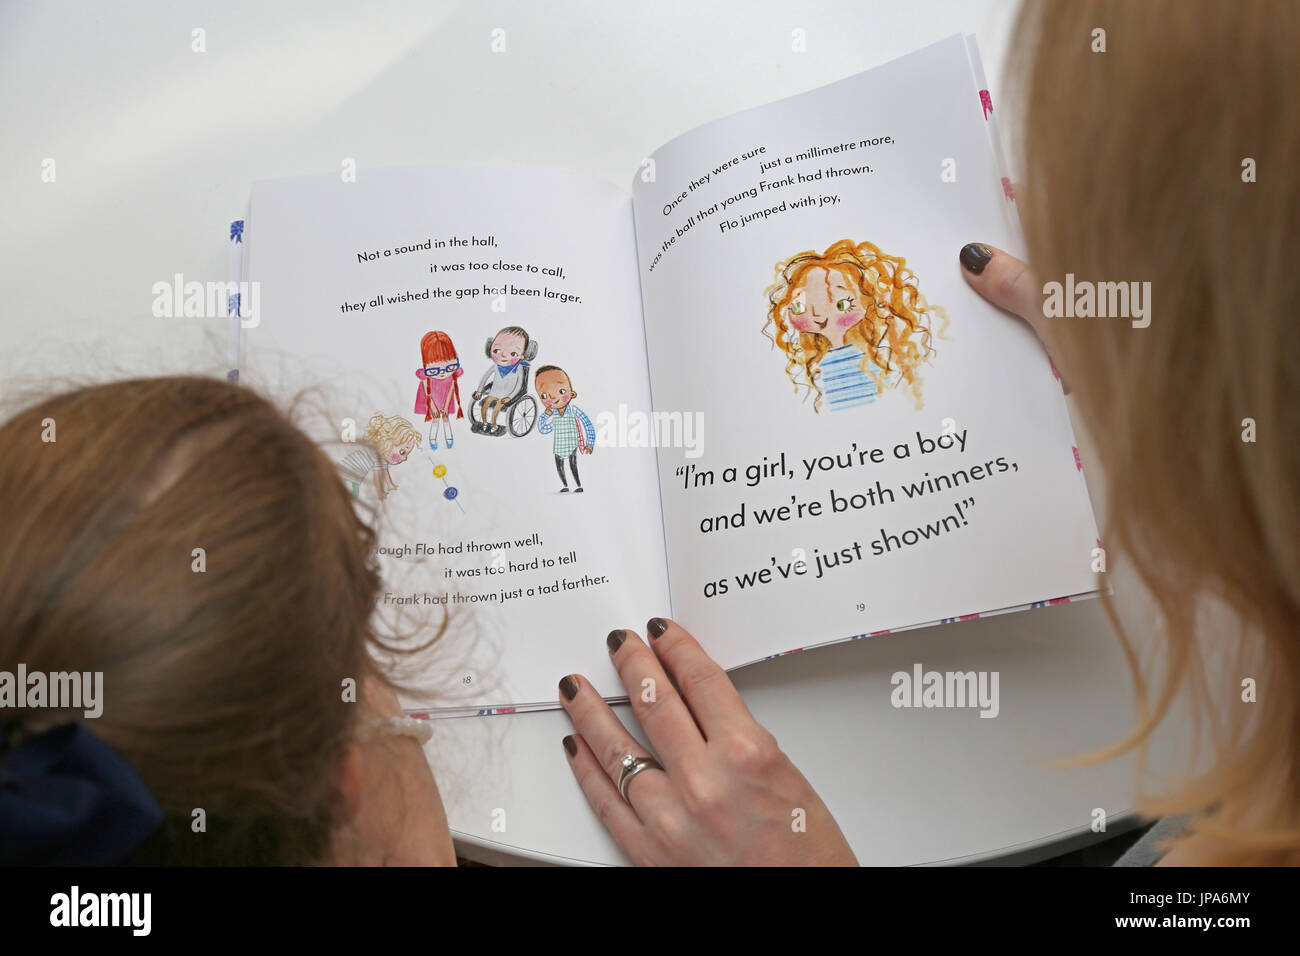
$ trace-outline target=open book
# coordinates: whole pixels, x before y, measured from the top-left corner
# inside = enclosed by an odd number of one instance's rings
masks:
[[[972,40],[956,36],[881,67],[802,95],[722,119],[673,140],[639,164],[629,194],[591,175],[519,165],[360,170],[255,184],[240,241],[240,273],[259,298],[241,321],[245,382],[274,389],[285,383],[253,373],[287,355],[347,399],[339,473],[357,498],[383,505],[379,555],[387,582],[379,613],[406,602],[453,611],[447,642],[455,699],[404,700],[409,710],[448,716],[557,706],[559,678],[580,671],[611,699],[626,696],[604,648],[608,630],[669,615],[691,630],[725,668],[829,643],[1094,594],[1097,534],[1058,378],[1030,328],[986,305],[962,280],[956,255],[968,240],[1018,248],[1014,209],[999,163],[990,104]]]

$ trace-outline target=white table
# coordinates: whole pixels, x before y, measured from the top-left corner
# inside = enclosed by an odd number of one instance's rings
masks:
[[[0,6],[0,197],[8,225],[0,242],[6,289],[0,312],[0,384],[95,381],[130,373],[224,370],[221,324],[151,317],[152,285],[179,272],[197,279],[225,280],[224,233],[255,179],[336,169],[348,157],[361,167],[438,161],[519,160],[587,168],[625,187],[643,155],[676,134],[716,117],[842,78],[955,32],[978,34],[996,100],[1011,5],[995,1],[868,4],[713,3],[703,20],[689,16],[696,4],[544,4],[224,1],[195,12],[165,0],[128,5],[20,0]],[[1047,856],[1088,831],[1093,807],[1120,815],[1129,808],[1133,768],[1124,761],[1072,772],[1046,769],[1044,760],[1111,741],[1128,726],[1132,708],[1127,671],[1098,602],[1091,602],[856,642],[747,668],[735,675],[748,703],[823,794],[864,863],[924,863]],[[561,752],[568,719],[556,712],[440,722],[431,754],[462,854],[486,860],[620,863],[622,856],[589,813]],[[999,670],[1002,715],[986,721],[971,711],[896,710],[889,705],[889,674],[918,662],[938,670]],[[590,621],[591,640],[602,641],[611,622]],[[805,31],[807,53],[791,52],[794,30]],[[494,29],[504,29],[505,53],[490,51]],[[41,182],[45,159],[55,159],[56,180]],[[1161,738],[1175,752],[1184,739],[1177,731]]]
[[[733,675],[754,715],[770,730],[828,803],[862,862],[874,864],[967,863],[1000,857],[1030,863],[1101,837],[1088,829],[1096,806],[1108,812],[1107,836],[1123,831],[1134,771],[1127,759],[1076,770],[1052,769],[1048,762],[1118,738],[1129,725],[1131,701],[1127,671],[1098,600],[949,625],[810,651],[743,669]],[[572,729],[565,714],[548,712],[440,721],[429,749],[461,855],[488,863],[527,857],[551,862],[620,863],[626,859],[595,821],[565,762],[560,739]],[[889,701],[891,673],[911,668],[916,661],[934,670],[998,670],[1002,711],[995,719],[981,719],[974,710],[893,709]],[[592,640],[604,640],[598,622],[591,622]],[[616,710],[632,721],[625,704]]]

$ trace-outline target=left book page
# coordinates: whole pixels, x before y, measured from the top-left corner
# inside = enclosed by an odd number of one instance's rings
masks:
[[[609,184],[571,172],[539,168],[477,166],[362,170],[352,183],[334,175],[263,182],[253,187],[245,235],[248,278],[259,296],[255,320],[245,320],[243,381],[284,397],[319,386],[330,415],[318,425],[345,482],[364,510],[374,506],[385,585],[377,615],[401,621],[407,609],[435,625],[448,613],[448,628],[429,658],[427,688],[401,701],[407,710],[449,715],[557,705],[559,678],[581,671],[608,697],[623,693],[603,643],[608,629],[669,612],[668,587],[654,449],[611,439],[609,425],[623,408],[648,409],[650,400],[630,198]]]

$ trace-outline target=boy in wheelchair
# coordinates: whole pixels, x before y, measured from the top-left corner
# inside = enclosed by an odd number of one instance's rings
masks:
[[[529,363],[537,354],[538,346],[521,327],[511,326],[502,329],[487,342],[485,352],[494,364],[484,375],[472,395],[473,401],[479,404],[477,420],[471,423],[471,432],[496,436],[505,434],[506,426],[498,424],[499,415],[527,393]]]

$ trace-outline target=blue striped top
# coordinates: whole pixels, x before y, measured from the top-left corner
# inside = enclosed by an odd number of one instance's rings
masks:
[[[845,345],[831,350],[824,355],[818,369],[818,379],[831,411],[868,404],[874,401],[878,395],[875,381],[862,369],[863,351],[853,345]],[[880,374],[880,368],[873,362],[868,364],[874,373]]]

